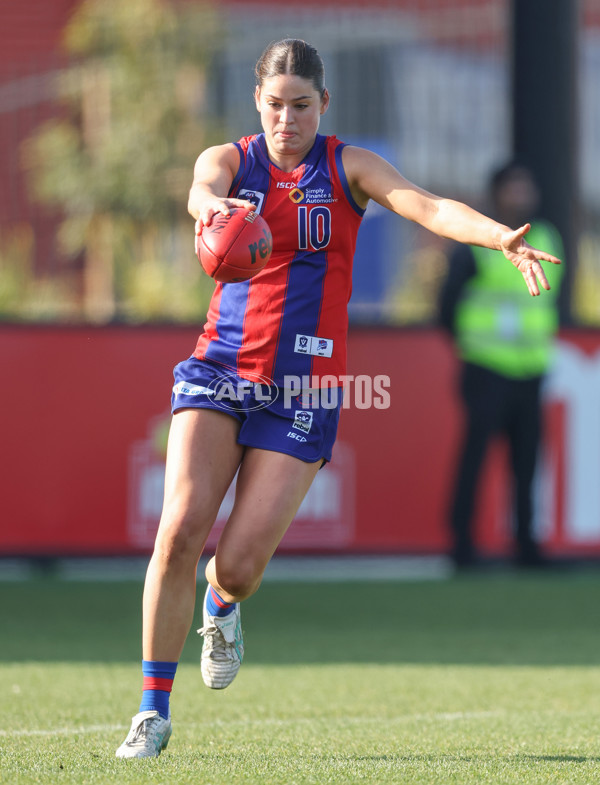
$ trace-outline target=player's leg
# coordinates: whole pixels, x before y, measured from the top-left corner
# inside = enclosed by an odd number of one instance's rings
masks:
[[[196,571],[199,558],[224,496],[238,468],[244,449],[236,442],[239,429],[238,421],[228,414],[206,409],[185,409],[174,415],[169,438],[163,511],[145,582],[143,610],[144,615],[143,654],[145,659],[178,660],[193,619],[196,590]]]
[[[228,602],[238,602],[252,595],[259,587],[264,571],[295,515],[321,465],[321,461],[309,463],[287,454],[252,448],[248,448],[241,465],[237,483],[235,504],[219,541],[215,556],[209,562],[206,569],[206,578]]]
[[[229,685],[238,672],[243,656],[239,603],[255,592],[260,584],[265,568],[294,517],[322,462],[308,463],[290,455],[262,449],[248,448],[241,464],[237,482],[234,507],[219,540],[215,555],[209,562],[206,569],[208,585],[205,601],[203,634],[205,638],[202,655],[202,673],[205,684],[214,689],[221,689]],[[207,601],[213,592],[225,608],[226,616],[213,616],[208,612]]]
[[[196,573],[198,561],[222,500],[242,457],[244,448],[237,444],[239,425],[237,419],[221,412],[205,409],[184,409],[174,414],[169,437],[163,511],[153,553],[146,576],[143,606],[143,656],[144,688],[139,712],[133,719],[131,729],[125,741],[117,751],[117,756],[125,758],[155,757],[167,746],[171,731],[168,699],[177,664],[193,617],[196,589]]]

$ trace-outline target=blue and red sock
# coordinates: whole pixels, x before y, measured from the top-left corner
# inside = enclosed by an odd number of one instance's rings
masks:
[[[234,611],[235,603],[228,603],[222,599],[212,586],[210,586],[206,596],[206,609],[208,614],[212,616],[225,617]]]
[[[139,712],[157,710],[162,718],[169,719],[169,705],[170,695],[178,663],[174,662],[152,661],[142,660],[143,680],[143,692]]]

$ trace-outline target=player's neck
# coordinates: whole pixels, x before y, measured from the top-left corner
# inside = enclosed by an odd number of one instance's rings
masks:
[[[275,149],[267,142],[267,149],[269,157],[273,164],[283,171],[288,173],[294,171],[304,160],[314,145],[314,138],[308,146],[304,149],[291,152],[279,151]]]

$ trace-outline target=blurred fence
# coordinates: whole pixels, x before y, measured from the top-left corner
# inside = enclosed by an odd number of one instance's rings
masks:
[[[0,556],[115,555],[146,553],[152,547],[162,507],[167,434],[169,427],[170,368],[195,344],[196,328],[188,326],[130,328],[126,327],[0,326],[0,367],[10,367],[15,383],[0,385],[0,411],[10,412],[2,427],[10,458],[4,469],[3,519],[11,523],[0,528]],[[435,330],[400,330],[382,327],[350,329],[348,379],[333,462],[319,472],[280,548],[281,552],[444,553],[450,544],[447,514],[462,424],[460,408],[454,392],[457,365],[449,344]],[[600,335],[580,330],[563,334],[545,390],[545,441],[535,483],[535,530],[546,551],[555,556],[600,557],[600,419]],[[510,554],[513,532],[505,444],[494,443],[483,468],[474,524],[478,545],[485,554],[496,557]],[[231,488],[222,504],[207,547],[213,548],[231,509],[234,494]]]
[[[186,202],[194,158],[206,144],[230,140],[261,129],[252,99],[254,62],[268,41],[291,35],[312,41],[324,57],[332,102],[321,131],[367,146],[391,159],[408,178],[429,189],[482,206],[486,180],[491,168],[510,156],[509,0],[331,0],[309,5],[274,2],[184,2],[168,6],[178,13],[152,16],[158,26],[135,50],[131,39],[105,24],[103,40],[92,45],[93,33],[73,36],[82,5],[74,0],[32,0],[27,5],[5,0],[0,15],[0,319],[72,321],[201,321],[211,289],[194,260]],[[371,204],[359,236],[351,314],[355,321],[411,324],[432,322],[438,285],[446,270],[445,243]],[[579,61],[581,236],[573,306],[575,320],[600,325],[600,133],[600,1],[582,1]],[[87,187],[80,167],[63,178],[53,137],[44,137],[46,146],[31,147],[50,119],[75,138],[72,145],[86,165],[95,156],[100,160],[92,180],[114,171],[119,128],[134,127],[135,140],[126,139],[119,181],[110,198]],[[170,84],[174,106],[154,126],[150,111],[144,117],[137,102],[117,101],[122,86],[114,72],[116,60],[139,73],[156,50],[162,59],[161,79]],[[184,13],[217,16],[209,37],[196,39],[204,57],[197,63],[177,41],[190,38],[191,22],[177,27],[176,17]],[[122,21],[142,36],[140,22],[157,3],[149,0],[120,4]],[[155,142],[175,110],[179,119],[170,142],[169,160]],[[130,207],[140,194],[128,195],[136,180],[148,198],[147,215]],[[139,173],[139,159],[162,174],[156,182]],[[156,106],[155,86],[149,78],[139,89]],[[71,52],[59,47],[67,22],[71,31]],[[90,78],[89,63],[96,63],[98,78]],[[76,89],[70,79],[71,72],[79,75]],[[110,9],[110,0],[95,5]]]

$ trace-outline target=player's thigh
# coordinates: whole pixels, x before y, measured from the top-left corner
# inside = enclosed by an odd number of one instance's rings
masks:
[[[195,408],[180,410],[173,415],[168,442],[163,513],[160,526],[188,526],[205,528],[212,526],[223,498],[238,468],[245,448],[238,444],[239,423],[235,418],[227,414],[209,409]]]
[[[229,578],[233,581],[249,582],[260,577],[295,515],[321,465],[321,461],[309,463],[288,454],[248,447],[241,464],[237,481],[235,502],[230,516],[220,538],[215,558],[217,573],[224,579]]]

